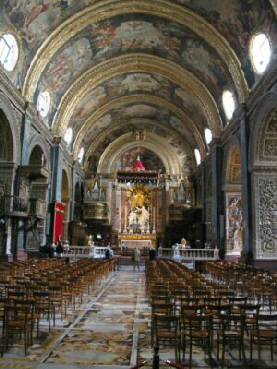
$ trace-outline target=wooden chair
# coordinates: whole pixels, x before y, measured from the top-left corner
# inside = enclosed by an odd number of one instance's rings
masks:
[[[225,353],[227,345],[231,349],[238,348],[239,354],[239,360],[243,359],[243,363],[245,366],[246,361],[244,341],[245,325],[245,314],[225,314],[219,316],[220,321],[219,326],[219,330],[218,328],[216,332],[217,340],[217,359],[219,359],[219,353],[221,347],[221,363],[224,367]]]
[[[172,315],[171,316],[159,314],[154,314],[154,321],[155,328],[154,345],[159,347],[163,344],[174,348],[175,354],[175,361],[178,362],[179,360],[179,355],[181,336],[179,330],[179,320],[176,316]]]
[[[258,346],[258,357],[261,361],[261,354],[262,346],[270,346],[271,358],[273,362],[273,355],[274,351],[273,346],[277,344],[277,314],[259,314],[257,317],[255,327],[250,334],[250,360],[252,361],[253,350],[253,346],[256,345]]]
[[[39,324],[41,317],[45,317],[48,322],[49,329],[49,333],[51,329],[51,317],[53,317],[53,325],[54,323],[54,308],[51,300],[51,296],[50,292],[39,291],[35,291],[33,292],[34,302],[34,312],[37,325],[37,337],[39,334]]]
[[[4,321],[3,334],[3,339],[1,356],[3,357],[4,353],[8,348],[10,344],[13,344],[15,335],[23,335],[24,339],[24,347],[25,357],[27,354],[27,349],[32,342],[32,336],[33,318],[34,306],[33,301],[24,300],[20,301],[18,299],[17,303],[8,303],[5,307]]]
[[[182,329],[182,361],[185,360],[185,354],[188,345],[189,351],[189,368],[193,367],[192,366],[193,353],[192,350],[193,346],[197,346],[202,348],[204,352],[204,355],[208,355],[211,364],[212,361],[211,351],[212,349],[212,343],[211,339],[212,335],[212,314],[202,314],[198,315],[188,314],[184,314],[182,321],[183,322]]]

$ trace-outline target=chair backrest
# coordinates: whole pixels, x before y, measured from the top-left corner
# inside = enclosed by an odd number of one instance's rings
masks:
[[[277,337],[277,314],[267,314],[263,313],[257,315],[256,324],[256,328],[259,330],[263,331],[267,331],[269,330],[273,332],[274,330],[276,333],[276,339]]]

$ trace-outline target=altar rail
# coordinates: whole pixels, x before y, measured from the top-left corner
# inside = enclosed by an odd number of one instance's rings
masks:
[[[176,250],[173,248],[159,248],[158,251],[158,257],[160,258],[177,259],[175,260],[189,261],[214,260],[218,260],[219,256],[218,253],[219,249],[184,249]]]
[[[104,258],[107,247],[100,247],[80,246],[68,246],[62,255],[62,257],[67,257],[74,260],[81,258]]]
[[[208,260],[206,261],[214,260],[218,260],[218,249],[184,249],[177,250],[173,248],[158,248],[158,258],[164,258],[177,260],[184,261],[199,261]],[[71,259],[75,260],[79,258],[104,258],[107,247],[102,247],[76,246],[68,246],[62,255],[62,257],[67,257]],[[131,250],[128,250],[128,252],[126,251],[126,255],[119,255],[122,256],[127,256],[127,252],[131,259]],[[114,255],[117,255],[116,251]]]

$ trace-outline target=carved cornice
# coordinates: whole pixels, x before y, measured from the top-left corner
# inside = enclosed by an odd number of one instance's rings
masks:
[[[105,105],[95,111],[85,123],[79,131],[76,137],[74,145],[74,149],[73,154],[74,158],[77,157],[78,152],[83,138],[88,129],[101,117],[109,112],[109,110],[114,108],[118,108],[123,105],[132,103],[136,102],[143,103],[157,104],[156,105],[165,107],[182,121],[186,123],[192,132],[194,136],[200,151],[203,156],[204,150],[204,145],[201,134],[193,123],[191,119],[179,108],[167,101],[161,98],[156,96],[142,95],[131,95],[122,97],[112,100]]]
[[[76,13],[67,19],[51,33],[39,49],[28,70],[23,89],[23,93],[29,101],[33,100],[35,90],[40,77],[47,65],[49,61],[54,55],[69,39],[88,26],[117,15],[131,13],[146,13],[162,17],[186,27],[190,29],[207,42],[212,48],[216,49],[219,55],[225,62],[233,78],[236,87],[240,102],[244,102],[248,93],[247,84],[240,66],[240,62],[235,53],[231,48],[225,38],[219,34],[217,30],[202,17],[191,10],[182,6],[163,0],[142,0],[134,2],[134,0],[103,0],[95,3]]]
[[[212,130],[214,137],[221,135],[221,122],[215,101],[205,86],[190,72],[182,68],[177,64],[158,57],[141,54],[129,54],[106,61],[105,61],[87,71],[75,81],[63,97],[57,110],[52,129],[55,134],[62,135],[66,129],[69,121],[79,100],[99,84],[104,82],[104,81],[120,74],[134,72],[146,72],[161,75],[188,92],[193,95],[205,112],[209,128]]]

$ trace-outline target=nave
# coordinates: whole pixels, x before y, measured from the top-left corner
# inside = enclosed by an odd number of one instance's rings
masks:
[[[75,310],[69,307],[66,318],[62,320],[57,316],[55,327],[51,327],[51,332],[48,336],[48,321],[41,320],[40,340],[36,340],[29,349],[25,358],[22,342],[13,344],[0,360],[0,368],[41,369],[87,369],[91,368],[108,369],[116,368],[121,369],[128,369],[146,360],[144,367],[152,369],[153,349],[151,345],[151,309],[145,287],[145,269],[141,267],[140,271],[133,271],[132,265],[126,265],[117,270],[111,271],[108,275],[99,280],[89,294],[85,296],[82,305],[77,306]],[[213,367],[256,368],[277,368],[276,353],[276,346],[274,350],[274,361],[270,360],[269,350],[263,348],[262,361],[257,362],[257,352],[254,347],[253,361],[244,366],[238,359],[237,349],[227,349],[225,355],[226,359],[223,367],[216,360],[216,351],[214,346],[212,350]],[[212,368],[201,348],[193,346],[193,353],[192,368]],[[166,360],[175,361],[174,349],[161,346],[159,351],[160,363],[160,368],[167,369]],[[245,345],[247,358],[249,355],[249,342],[246,338]]]

